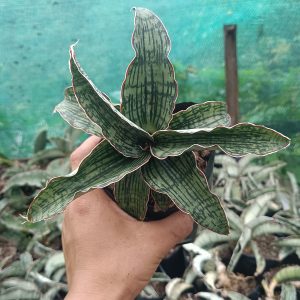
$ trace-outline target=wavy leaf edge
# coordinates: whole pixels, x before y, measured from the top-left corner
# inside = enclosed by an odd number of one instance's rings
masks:
[[[172,46],[171,39],[170,39],[168,31],[161,19],[155,14],[151,11],[147,9],[149,11],[160,21],[166,32],[167,37],[169,42],[169,48],[166,56],[168,64],[171,66],[172,74],[172,76],[176,84],[176,92],[173,103],[173,107],[172,107],[170,116],[169,121],[166,128],[168,128],[172,120],[173,115],[172,113],[175,108],[176,102],[177,97],[178,99],[178,85],[175,74],[175,70],[174,67],[169,58],[169,55],[171,51]],[[134,56],[127,67],[125,72],[125,76],[121,86],[121,95],[120,110],[122,113],[122,92],[125,86],[126,81],[128,77],[128,73],[131,67],[134,63],[138,54],[134,46],[133,41],[136,28],[136,10],[142,7],[132,7],[131,9],[134,13],[134,29],[131,36],[131,44],[132,48],[134,51]],[[146,8],[141,8],[144,9]]]
[[[96,148],[101,144],[107,140],[103,139],[100,143],[95,146],[82,160],[77,168],[70,173],[66,175],[62,176],[57,176],[52,178],[47,181],[45,187],[41,189],[38,193],[34,198],[30,204],[26,215],[25,218],[27,222],[34,223],[38,222],[42,220],[49,220],[62,213],[64,210],[61,211],[53,214],[50,217],[39,220],[32,221],[32,218],[29,213],[36,200],[41,193],[48,188],[48,187],[51,182],[61,178],[66,178],[71,177],[77,174],[79,170],[81,165],[83,164],[85,160],[87,160],[90,155],[94,150]],[[112,183],[118,182],[119,181],[124,178],[127,174],[131,173],[139,169],[140,168],[150,160],[151,156],[152,155],[148,155],[148,159],[145,159],[145,160],[144,164],[140,165],[130,172],[125,173],[118,177],[115,181],[111,182]],[[99,188],[99,186],[95,186],[97,187],[91,187],[87,189],[82,191],[78,191],[74,193],[71,201],[67,203],[65,207],[68,205],[79,196],[95,188]]]
[[[225,209],[221,202],[219,197],[214,193],[213,193],[209,187],[207,179],[205,175],[199,168],[197,165],[196,160],[194,159],[195,167],[199,173],[199,176],[202,176],[204,179],[206,183],[206,186],[209,192],[216,197],[221,208],[224,216],[226,220],[227,226],[224,235],[229,235],[230,233],[229,228],[229,221],[225,212]],[[169,197],[174,204],[178,209],[180,211],[184,213],[189,215],[194,221],[197,224],[202,227],[215,233],[219,234],[221,234],[211,229],[196,222],[193,218],[190,213],[187,212],[182,208],[177,205],[176,200],[174,202],[174,199],[167,194],[160,191],[150,186],[143,176],[143,172],[141,172],[143,178],[147,185],[149,186],[150,190],[163,194]],[[195,159],[195,156],[193,152],[193,155]]]
[[[73,62],[78,70],[78,71],[85,79],[90,85],[91,87],[97,95],[101,98],[101,95],[103,98],[103,102],[105,102],[107,106],[109,106],[112,111],[131,126],[141,133],[144,137],[148,139],[148,141],[153,141],[153,137],[146,131],[130,120],[114,107],[114,106],[107,95],[101,91],[97,89],[97,88],[94,84],[88,77],[84,70],[81,67],[79,63],[76,58],[75,50],[74,49],[77,44],[78,44],[78,40],[77,42],[71,45],[69,51],[70,55],[69,64],[69,68],[70,72],[72,75],[72,85],[75,96],[79,105],[86,115],[88,115],[85,108],[81,105],[77,95],[76,94],[76,90],[74,84],[74,80],[71,66],[73,60]],[[101,126],[97,124],[100,128],[102,131],[102,133],[105,138],[111,145],[113,147],[120,153],[126,157],[139,157],[138,155],[134,156],[129,155],[122,153],[123,152],[110,141],[109,137],[106,137]],[[143,150],[141,146],[140,145],[141,151]]]
[[[152,135],[155,139],[155,135],[159,134],[161,132],[181,132],[193,134],[193,133],[198,132],[204,131],[205,132],[212,132],[217,129],[220,128],[225,128],[230,130],[236,127],[249,125],[257,128],[261,128],[269,130],[273,132],[283,138],[286,139],[287,143],[285,146],[278,150],[274,151],[267,152],[264,154],[253,154],[259,157],[263,157],[277,152],[287,148],[290,145],[291,139],[283,134],[271,128],[267,127],[263,125],[259,125],[252,123],[248,122],[244,122],[231,126],[218,126],[214,128],[206,128],[179,130],[170,130],[168,129],[164,130],[160,130]],[[215,150],[216,148],[219,149],[231,157],[243,157],[247,155],[252,154],[251,152],[241,155],[234,155],[230,154],[226,151],[220,146],[216,144],[214,144],[208,147],[203,147],[202,145],[198,144],[194,144],[184,150],[178,152],[178,154],[174,155],[163,156],[159,156],[153,151],[153,147],[151,145],[150,149],[151,155],[156,158],[162,160],[170,156],[179,156],[183,154],[185,152],[195,150],[192,148],[199,147],[199,149]]]
[[[64,113],[59,108],[62,103],[63,102],[68,100],[63,99],[61,102],[56,105],[53,111],[53,113],[59,113],[59,114],[63,119],[66,122],[72,127],[76,129],[78,129],[86,133],[87,134],[91,135],[91,133],[79,126],[74,125],[74,122],[72,125],[71,122],[64,117]],[[99,134],[96,136],[102,137],[102,131],[100,127],[88,117],[84,110],[83,111],[88,121],[92,123],[94,125],[98,127],[99,127]],[[74,94],[73,87],[72,86],[68,86],[70,87],[65,88],[64,94],[66,98],[66,94],[67,94],[69,89],[73,89],[72,90]],[[82,107],[79,104],[76,97],[74,96],[75,97],[79,107],[82,111]],[[100,133],[101,130],[101,135]]]

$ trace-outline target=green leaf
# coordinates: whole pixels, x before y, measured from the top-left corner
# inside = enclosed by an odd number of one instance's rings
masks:
[[[261,195],[254,199],[252,201],[251,205],[248,205],[246,209],[243,211],[242,215],[242,219],[245,225],[246,224],[247,224],[254,220],[256,220],[258,216],[262,215],[264,212],[264,210],[267,210],[268,203],[276,197],[276,193],[274,192],[270,192]]]
[[[151,190],[151,194],[155,202],[155,203],[159,209],[159,210],[164,211],[166,211],[175,204],[173,202],[166,194],[159,193],[153,190]]]
[[[257,237],[261,235],[276,234],[293,234],[294,232],[291,226],[287,224],[282,224],[273,220],[275,221],[270,221],[260,224],[260,225],[253,228],[253,232],[252,236],[255,237]]]
[[[190,129],[203,128],[213,128],[219,126],[229,126],[231,122],[230,116],[227,113],[227,107],[225,102],[216,101],[214,102],[211,101],[193,105],[186,109],[187,110],[180,111],[174,114],[172,119],[169,125],[169,129],[176,130]]]
[[[291,281],[296,281],[300,280],[300,266],[290,266],[283,268],[275,274],[275,275],[272,279],[271,286]]]
[[[100,136],[102,135],[102,131],[100,127],[88,118],[84,110],[80,106],[76,98],[72,87],[65,88],[64,96],[64,100],[55,107],[54,112],[58,112],[65,121],[75,128],[80,129],[89,134]]]
[[[219,296],[214,293],[210,292],[205,292],[201,291],[196,294],[199,298],[197,299],[216,300],[223,300],[225,299]],[[176,299],[179,300],[180,300],[180,298]],[[241,300],[243,299],[238,299]]]
[[[187,150],[208,148],[213,149],[219,149],[232,156],[243,156],[247,154],[265,155],[273,153],[287,147],[290,143],[290,139],[283,135],[273,130],[263,126],[246,123],[241,123],[231,127],[217,127],[213,129],[209,128],[185,130],[164,130],[156,132],[153,136],[155,144],[151,148],[152,154],[158,158],[163,159],[169,156],[178,156]]]
[[[144,154],[143,148],[146,147],[148,142],[154,140],[148,133],[121,114],[113,105],[105,94],[96,89],[96,88],[84,72],[75,58],[74,45],[72,45],[70,49],[70,67],[74,91],[77,100],[79,104],[83,109],[89,118],[101,128],[103,136],[107,139],[109,143],[125,156],[132,157],[138,157]]]
[[[147,202],[148,204],[150,190],[148,186],[142,178],[140,169],[127,175],[119,181],[115,183],[114,193],[115,199],[119,206],[130,215],[140,220],[144,220],[147,210]]]
[[[230,300],[250,300],[249,298],[244,295],[234,291],[227,291],[226,289],[226,293],[227,297],[229,297]]]
[[[256,263],[256,271],[254,275],[257,276],[263,272],[266,266],[266,261],[258,246],[258,244],[253,240],[251,240],[250,243],[253,253],[255,257]]]
[[[17,187],[23,186],[27,185],[33,187],[42,187],[45,182],[49,179],[49,175],[46,171],[42,170],[30,170],[32,171],[28,171],[17,174],[11,177],[6,183],[2,192],[5,192],[12,188]]]
[[[121,95],[122,101],[122,113],[133,122],[148,132],[153,133],[158,130],[167,128],[171,119],[177,96],[177,83],[175,80],[173,67],[168,58],[171,47],[169,38],[166,30],[160,19],[152,12],[144,8],[135,8],[135,23],[132,44],[136,54],[134,58],[127,68],[126,75],[122,87]]]
[[[65,266],[65,262],[64,255],[62,251],[57,251],[57,252],[50,256],[45,265],[45,274],[48,278],[52,278],[51,277],[56,270],[60,268]]]
[[[290,247],[296,249],[296,248],[300,248],[300,236],[296,237],[290,237],[281,239],[276,242],[279,246]]]
[[[142,173],[145,180],[154,191],[165,194],[182,210],[190,214],[197,223],[211,230],[221,234],[228,234],[228,224],[225,213],[217,196],[211,193],[208,186],[207,181],[203,173],[197,168],[194,156],[190,153],[186,153],[179,157],[171,157],[161,161],[152,157],[148,164],[142,167]]]
[[[11,278],[4,280],[1,284],[2,289],[1,290],[0,299],[3,300],[16,300],[14,299],[23,300],[30,300],[41,299],[41,293],[35,283],[23,279],[17,278]]]
[[[104,140],[94,148],[90,154],[82,161],[78,169],[77,169],[68,175],[54,178],[50,180],[46,186],[36,197],[31,204],[27,213],[27,217],[30,222],[36,222],[50,217],[62,211],[70,202],[81,194],[88,191],[93,188],[101,188],[118,181],[124,177],[125,175],[134,171],[149,160],[150,154],[145,153],[137,159],[124,157],[117,151],[105,140]]]
[[[45,149],[48,141],[47,136],[47,130],[43,130],[41,131],[40,131],[35,139],[34,144],[34,153],[36,153],[40,151]]]
[[[282,284],[281,291],[280,300],[297,300],[297,294],[296,287],[290,284]]]
[[[54,148],[50,149],[45,149],[38,152],[28,161],[28,164],[31,165],[37,164],[43,161],[47,160],[52,160],[57,158],[61,158],[67,155],[66,154],[66,153],[58,149]]]
[[[167,298],[167,299],[172,300],[179,300],[183,294],[193,291],[194,288],[193,287],[190,283],[185,282],[182,278],[172,278],[166,286],[165,290]]]
[[[231,272],[233,272],[235,267],[239,260],[244,250],[248,243],[251,239],[251,233],[252,235],[251,229],[246,226],[241,234],[239,239],[234,249],[229,263],[227,269]]]
[[[217,233],[206,230],[202,230],[196,238],[194,244],[204,249],[210,249],[215,247],[219,245],[228,243],[230,241],[236,241],[240,238],[240,233],[235,231],[231,229],[229,235],[225,235],[227,236],[217,234]]]

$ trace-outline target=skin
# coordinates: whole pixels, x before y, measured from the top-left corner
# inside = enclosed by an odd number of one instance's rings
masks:
[[[132,300],[136,297],[148,282],[160,262],[166,255],[170,249],[189,235],[193,227],[193,221],[190,216],[180,211],[162,220],[147,222],[138,221],[125,213],[100,189],[94,189],[73,201],[65,211],[62,232],[63,249],[65,258],[69,292],[65,299],[69,300],[88,299]],[[100,138],[92,136],[71,154],[71,163],[72,169],[76,169],[84,157],[100,142]]]

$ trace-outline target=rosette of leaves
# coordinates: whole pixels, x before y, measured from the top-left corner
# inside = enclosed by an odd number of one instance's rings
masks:
[[[132,40],[135,56],[129,65],[121,89],[120,111],[113,105],[107,95],[96,88],[80,66],[75,56],[74,45],[70,47],[70,59],[69,64],[72,77],[72,86],[65,90],[65,99],[55,108],[70,125],[93,135],[102,136],[102,140],[70,175],[52,178],[36,197],[29,208],[27,216],[29,221],[34,222],[50,217],[60,212],[75,198],[93,188],[103,188],[115,182],[114,196],[119,206],[131,215],[140,220],[144,219],[150,194],[160,208],[164,209],[174,204],[180,209],[191,215],[197,223],[220,234],[228,234],[228,223],[223,209],[217,196],[210,191],[204,174],[197,167],[193,151],[203,149],[220,149],[232,156],[243,156],[249,153],[264,155],[275,152],[288,146],[289,139],[277,132],[262,126],[246,123],[228,127],[230,119],[226,112],[226,105],[222,102],[208,102],[194,105],[186,110],[173,114],[178,91],[173,67],[168,57],[170,50],[170,40],[162,22],[154,13],[144,8],[135,8],[135,19]]]

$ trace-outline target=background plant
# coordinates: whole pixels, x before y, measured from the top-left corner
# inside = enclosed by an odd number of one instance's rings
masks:
[[[236,198],[233,205],[228,197],[225,202],[226,211],[230,226],[230,235],[226,236],[214,233],[199,227],[196,242],[177,247],[169,254],[138,299],[164,299],[166,295],[166,285],[170,284],[167,291],[169,299],[235,299],[253,299],[256,289],[262,299],[266,289],[269,293],[269,286],[273,277],[284,265],[281,261],[288,261],[297,252],[298,234],[300,227],[299,219],[294,213],[288,197],[293,197],[299,210],[299,200],[291,186],[290,177],[281,173],[281,168],[276,168],[259,183],[267,182],[273,184],[270,178],[280,179],[280,187],[278,191],[271,186],[271,190],[259,190],[255,198]],[[27,182],[24,186],[12,186],[4,193],[0,193],[0,262],[0,298],[9,299],[63,299],[67,291],[64,265],[60,242],[61,226],[61,220],[59,216],[50,221],[23,224],[19,214],[23,214],[26,207],[39,188]],[[229,260],[235,245],[242,235],[245,215],[251,216],[252,221],[258,213],[266,219],[266,223],[262,223],[252,232],[249,244],[258,243],[258,250],[260,254],[260,263],[269,259],[268,255],[275,247],[279,260],[277,266],[272,269],[263,270],[261,274],[252,275],[240,274],[226,270],[227,261],[223,261],[224,255],[222,249],[229,249],[228,256]],[[297,299],[297,285],[292,281],[279,283],[273,291],[276,297],[282,294],[281,299],[286,299],[286,294],[292,295],[292,299]],[[1,178],[2,186],[6,186],[7,181],[16,174],[15,168],[21,164],[25,169],[28,162],[8,160],[6,167],[2,170],[6,176]],[[217,154],[214,178],[215,183],[220,174],[231,174],[226,163],[221,164]],[[269,165],[263,166],[257,165],[258,159],[249,158],[248,170],[256,170],[269,169]],[[58,158],[49,158],[46,162],[33,164],[36,170],[43,170]],[[16,199],[11,191],[19,189],[31,191],[31,196],[22,194]],[[184,257],[184,268],[182,273],[178,273],[182,261],[174,260],[176,253],[182,253]],[[169,260],[178,274],[175,279],[165,264]],[[268,244],[267,251],[260,251],[261,243],[264,239]],[[267,203],[262,212],[259,204],[266,195]],[[246,254],[255,256],[248,244],[244,249]],[[277,194],[279,190],[285,200],[279,199]],[[261,287],[261,278],[265,279],[265,287]],[[242,254],[238,260],[238,264],[242,265]],[[273,213],[273,220],[265,214]],[[236,203],[244,204],[238,207]],[[50,144],[47,149],[52,149]],[[272,236],[272,242],[268,239]],[[237,183],[239,178],[235,177]],[[74,142],[73,147],[78,143]]]

